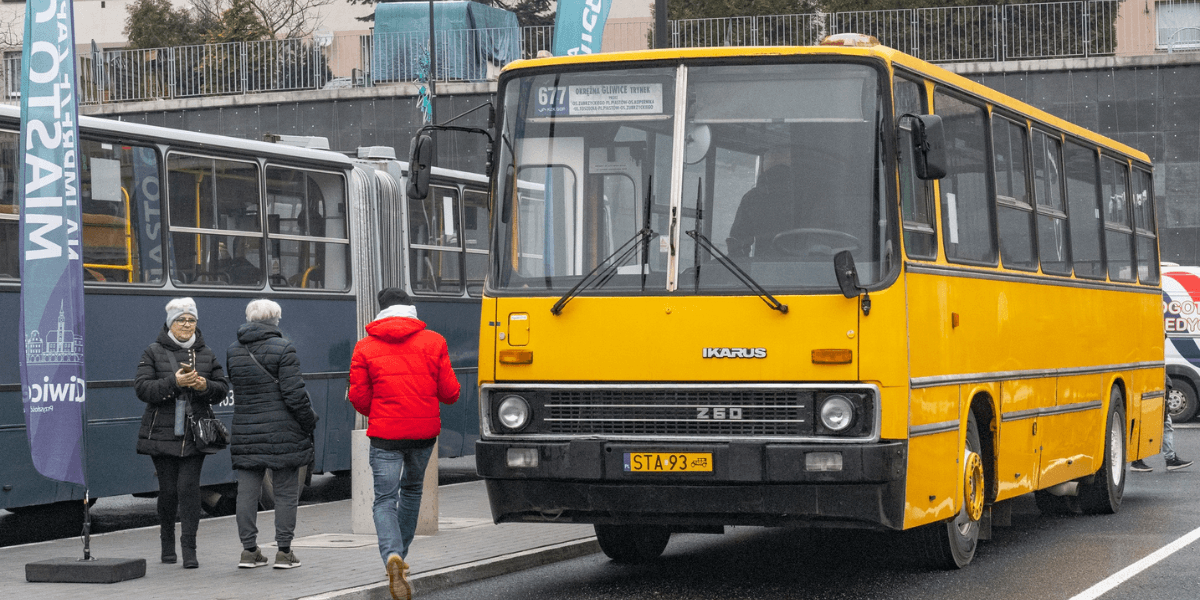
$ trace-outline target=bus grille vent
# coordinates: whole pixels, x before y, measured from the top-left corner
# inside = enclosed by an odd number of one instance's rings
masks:
[[[792,436],[812,434],[812,392],[803,390],[571,390],[553,392],[544,396],[545,406],[534,412],[542,416],[538,429],[540,433],[669,436]]]

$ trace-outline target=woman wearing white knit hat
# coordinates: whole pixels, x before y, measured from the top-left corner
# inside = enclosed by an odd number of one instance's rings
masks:
[[[144,352],[137,368],[135,387],[138,398],[147,404],[137,439],[137,453],[151,455],[159,481],[158,510],[162,548],[162,563],[176,563],[174,527],[177,513],[181,523],[180,543],[184,568],[197,568],[196,537],[200,513],[200,474],[205,454],[196,447],[193,434],[187,424],[187,416],[193,414],[207,416],[211,410],[210,405],[220,403],[227,395],[230,385],[214,353],[205,343],[198,327],[198,309],[193,298],[175,298],[166,305],[167,321],[155,340]]]

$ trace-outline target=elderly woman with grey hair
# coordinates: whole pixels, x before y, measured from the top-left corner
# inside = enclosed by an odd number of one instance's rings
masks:
[[[257,545],[256,518],[266,469],[271,469],[275,504],[275,537],[278,547],[274,567],[284,569],[297,567],[301,564],[291,549],[299,497],[299,469],[313,461],[314,451],[313,433],[317,422],[303,379],[295,347],[280,332],[281,306],[273,300],[261,299],[250,302],[246,308],[246,322],[239,327],[236,341],[227,349],[227,370],[234,389],[235,401],[231,438],[232,465],[238,480],[236,519],[243,549],[238,567],[253,568],[266,565],[268,561]]]

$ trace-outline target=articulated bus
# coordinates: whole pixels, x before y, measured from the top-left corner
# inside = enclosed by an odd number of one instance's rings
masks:
[[[363,327],[376,313],[375,294],[383,286],[403,286],[413,295],[420,317],[447,338],[454,367],[466,391],[475,389],[479,313],[487,250],[486,177],[439,169],[432,174],[435,193],[422,202],[404,197],[407,163],[397,162],[390,148],[363,148],[356,159],[334,152],[81,117],[80,138],[83,255],[85,276],[86,460],[90,497],[153,493],[158,487],[151,461],[135,454],[136,437],[144,406],[134,395],[133,378],[140,355],[162,327],[165,303],[173,297],[190,296],[197,300],[201,332],[222,363],[250,300],[267,296],[283,306],[282,330],[297,346],[305,380],[317,414],[315,472],[348,473],[351,467],[350,432],[356,426],[356,414],[345,398],[351,353]],[[16,171],[19,110],[0,106],[0,315],[0,338],[7,347],[0,368],[0,508],[12,510],[84,498],[83,488],[43,478],[33,468],[25,428],[17,353],[20,280]],[[479,429],[473,392],[444,413],[439,454],[448,458],[472,453]],[[230,512],[235,484],[227,451],[210,457],[204,465],[205,508],[214,513]],[[74,338],[75,331],[46,332],[31,344]],[[236,390],[215,411],[228,424]]]
[[[481,312],[478,464],[496,522],[592,523],[605,554],[620,562],[658,558],[673,532],[720,532],[727,525],[846,527],[907,532],[932,564],[961,568],[1011,511],[1009,500],[1031,492],[1046,512],[1115,513],[1121,505],[1127,462],[1158,452],[1165,392],[1158,256],[1149,158],[1145,154],[862,36],[836,36],[821,46],[677,49],[538,59],[510,64],[499,79],[491,264]]]

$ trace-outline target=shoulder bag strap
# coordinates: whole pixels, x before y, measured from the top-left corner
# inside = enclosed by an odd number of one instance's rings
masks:
[[[270,372],[259,362],[251,350],[247,347],[241,344],[240,340],[237,344],[245,349],[247,353],[254,363],[265,373],[278,385],[280,383],[277,377],[272,376]]]

